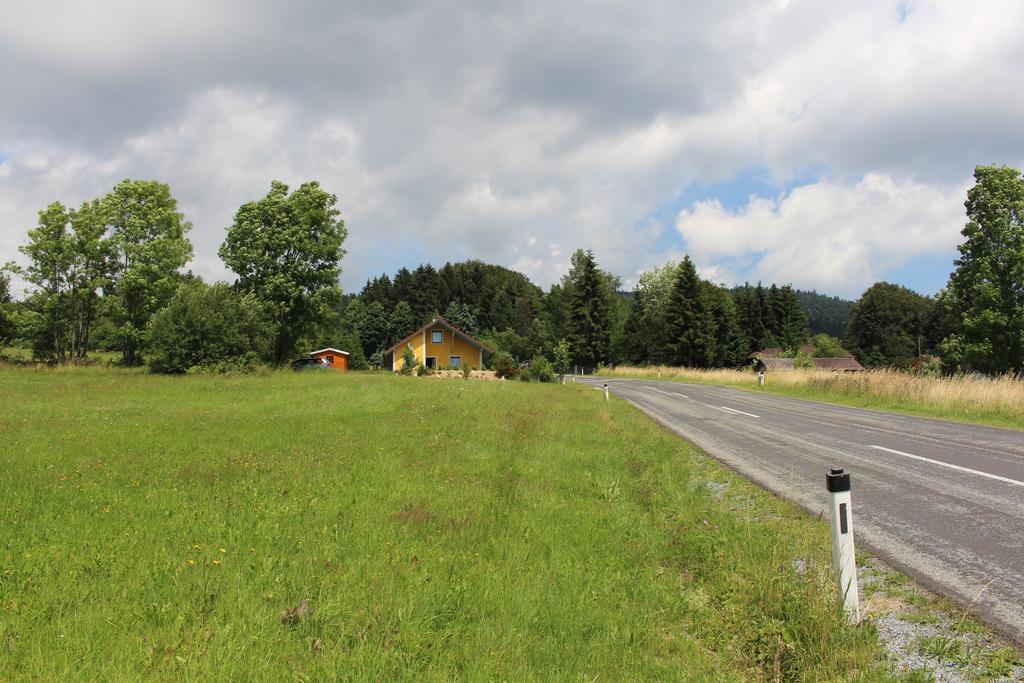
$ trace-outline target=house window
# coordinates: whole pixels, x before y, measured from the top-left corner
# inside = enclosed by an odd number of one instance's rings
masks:
[[[425,364],[427,368],[433,369],[437,369],[437,358],[428,356]]]
[[[443,330],[435,330],[431,332],[431,344],[439,344],[443,343]]]
[[[325,357],[326,364],[333,365],[334,363],[334,357],[330,355]]]
[[[452,355],[454,356],[450,356],[449,363],[449,367],[452,369],[461,369],[461,357],[456,355]]]

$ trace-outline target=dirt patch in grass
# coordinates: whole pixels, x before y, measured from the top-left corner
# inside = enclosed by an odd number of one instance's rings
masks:
[[[432,522],[436,516],[430,509],[426,502],[405,503],[399,511],[392,515],[392,518],[405,524],[417,527],[424,527]]]

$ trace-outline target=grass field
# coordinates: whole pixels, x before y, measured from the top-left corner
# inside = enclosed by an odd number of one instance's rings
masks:
[[[271,373],[259,376],[170,378],[116,369],[0,369],[0,678],[320,679],[337,676],[364,679],[819,680],[887,678],[887,666],[872,626],[846,627],[834,603],[826,525],[728,473],[624,403],[583,387],[327,373]]]
[[[602,376],[617,377],[656,378],[660,370],[662,379],[733,386],[751,390],[867,408],[1024,430],[1024,381],[1007,376],[994,378],[972,378],[968,377],[928,378],[891,370],[873,370],[864,372],[839,374],[828,371],[804,370],[778,370],[768,373],[765,387],[759,387],[757,375],[753,372],[726,369],[708,370],[674,367],[621,367],[602,370]]]

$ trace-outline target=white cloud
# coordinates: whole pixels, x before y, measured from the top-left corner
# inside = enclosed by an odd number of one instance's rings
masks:
[[[950,0],[847,2],[821,0],[706,2],[489,4],[298,2],[178,2],[159,7],[120,0],[39,4],[14,0],[0,25],[0,89],[12,95],[0,112],[0,262],[14,257],[38,210],[56,198],[72,205],[105,192],[124,176],[166,180],[194,226],[197,273],[226,277],[215,252],[238,205],[265,193],[274,178],[293,184],[315,177],[336,194],[350,231],[342,283],[351,290],[372,274],[419,262],[478,258],[520,268],[542,285],[559,279],[575,247],[593,247],[603,268],[622,274],[628,286],[645,267],[679,256],[660,221],[648,219],[689,184],[723,182],[750,168],[766,168],[778,186],[812,168],[825,169],[826,179],[783,198],[756,201],[735,216],[710,204],[696,204],[687,215],[732,232],[730,240],[686,234],[699,265],[716,278],[756,277],[810,283],[827,292],[845,291],[955,237],[963,220],[949,221],[963,200],[963,180],[977,163],[1024,161],[1024,101],[1015,87],[1024,50],[1016,28],[1024,22],[1024,3],[997,0],[980,7]],[[742,240],[770,233],[821,247],[789,254],[781,246],[754,259]],[[891,240],[867,227],[885,221],[886,211],[917,218],[915,239]]]
[[[967,185],[939,188],[910,181],[898,181],[885,174],[869,174],[853,185],[824,179],[772,199],[753,198],[740,210],[728,211],[716,200],[700,202],[680,213],[675,226],[698,262],[711,264],[720,259],[751,258],[755,263],[750,278],[853,296],[918,254],[944,254],[958,243],[965,219],[962,201]],[[705,270],[713,273],[721,266],[708,265]]]

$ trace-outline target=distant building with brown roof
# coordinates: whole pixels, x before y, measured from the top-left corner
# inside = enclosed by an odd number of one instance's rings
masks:
[[[803,356],[808,357],[815,369],[848,372],[862,371],[866,369],[849,353],[844,357],[823,358],[813,357],[814,349],[813,345],[806,345],[801,347],[799,353]],[[750,355],[750,359],[755,361],[755,370],[759,372],[764,371],[790,369],[796,369],[795,358],[791,357],[781,357],[785,351],[780,348],[768,348]]]

